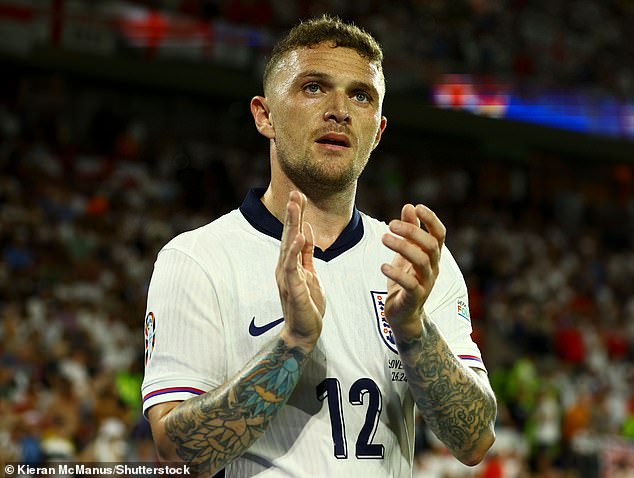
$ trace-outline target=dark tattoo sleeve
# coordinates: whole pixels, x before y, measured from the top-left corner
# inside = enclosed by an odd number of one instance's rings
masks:
[[[306,355],[296,348],[291,349],[280,339],[276,339],[248,364],[239,375],[223,386],[215,390],[183,402],[168,415],[165,424],[167,435],[176,446],[178,455],[185,461],[192,464],[196,472],[215,472],[243,453],[267,428],[270,421],[287,401],[299,379]]]
[[[408,380],[408,384],[418,407],[426,423],[439,439],[460,458],[470,456],[476,448],[481,446],[482,441],[488,441],[497,412],[496,400],[484,377],[479,377],[477,373],[462,364],[449,349],[435,325],[430,320],[425,320],[426,324],[421,335],[412,339],[403,341],[396,341]]]

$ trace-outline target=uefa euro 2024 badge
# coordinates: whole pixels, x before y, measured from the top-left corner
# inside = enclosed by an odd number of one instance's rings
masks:
[[[149,312],[145,319],[144,331],[145,347],[145,364],[147,365],[152,355],[154,349],[155,343],[155,317],[153,312]]]

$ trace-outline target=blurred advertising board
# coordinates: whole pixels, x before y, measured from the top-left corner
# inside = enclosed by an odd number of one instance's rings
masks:
[[[607,94],[582,91],[563,91],[533,88],[529,89],[520,89],[509,84],[489,79],[479,79],[466,75],[454,75],[447,75],[432,87],[432,101],[434,105],[441,108],[467,111],[477,115],[536,124],[573,131],[617,138],[634,140],[634,100],[620,100]]]

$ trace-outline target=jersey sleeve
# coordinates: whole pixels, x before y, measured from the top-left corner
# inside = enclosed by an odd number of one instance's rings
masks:
[[[486,371],[479,348],[471,337],[472,331],[466,283],[457,263],[447,248],[443,248],[441,256],[440,272],[428,301],[429,307],[425,306],[426,312],[437,326],[454,354],[467,366],[481,369]]]
[[[145,341],[145,372],[142,387],[143,412],[147,417],[147,411],[151,406],[168,401],[181,401],[206,392],[225,382],[226,368],[224,331],[215,288],[209,276],[191,256],[179,249],[163,249],[158,256],[149,286],[144,329]]]

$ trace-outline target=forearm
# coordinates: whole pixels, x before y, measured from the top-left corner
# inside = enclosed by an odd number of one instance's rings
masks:
[[[180,459],[193,465],[197,472],[215,472],[245,452],[259,436],[263,434],[271,421],[287,401],[298,381],[307,356],[306,352],[298,347],[290,348],[284,340],[278,338],[262,350],[243,370],[228,383],[215,390],[183,402],[169,412],[164,421],[165,436],[170,440],[170,447]]]
[[[462,463],[473,465],[480,461],[494,440],[494,423],[497,411],[495,397],[483,372],[482,376],[464,365],[456,358],[434,324],[425,317],[421,322],[421,330],[415,334],[409,334],[410,339],[399,340],[397,333],[397,346],[408,380],[408,384],[417,405],[426,423],[436,435]]]

